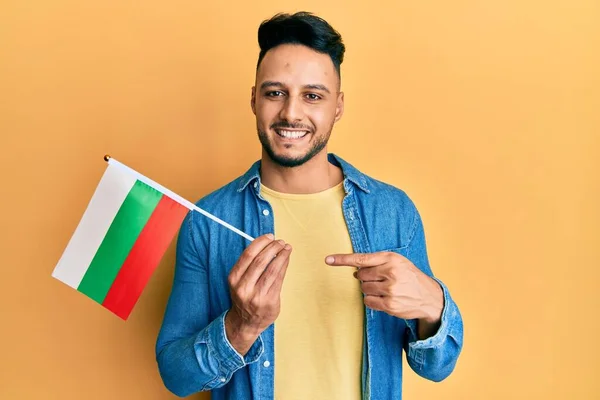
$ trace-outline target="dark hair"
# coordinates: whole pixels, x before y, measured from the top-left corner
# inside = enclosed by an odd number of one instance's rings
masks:
[[[323,19],[308,12],[298,12],[292,15],[284,13],[277,14],[270,19],[262,22],[258,30],[258,39],[260,50],[257,66],[257,69],[266,53],[271,49],[279,45],[286,44],[298,44],[306,46],[317,52],[329,55],[334,65],[339,77],[340,75],[340,66],[343,61],[345,47],[342,41],[341,35],[335,30]]]

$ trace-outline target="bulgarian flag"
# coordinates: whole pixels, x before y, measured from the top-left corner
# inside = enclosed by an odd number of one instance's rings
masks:
[[[106,155],[108,166],[76,229],[52,274],[53,277],[72,287],[102,305],[113,313],[126,320],[189,210],[199,212],[251,241],[253,238],[215,217],[174,193]]]

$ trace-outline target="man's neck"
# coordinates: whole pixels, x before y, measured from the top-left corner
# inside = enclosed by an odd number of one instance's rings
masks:
[[[264,151],[261,162],[261,182],[267,187],[277,192],[295,194],[307,194],[320,192],[328,189],[340,183],[343,179],[343,174],[341,169],[328,161],[327,152],[325,148],[324,150],[302,165],[297,167],[290,168],[281,166],[273,162]]]

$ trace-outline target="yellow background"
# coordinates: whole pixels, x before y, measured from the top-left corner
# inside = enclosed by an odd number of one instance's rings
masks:
[[[600,165],[600,3],[596,0],[526,1],[349,2],[305,1],[300,7],[320,14],[341,32],[348,49],[342,71],[347,111],[334,132],[329,148],[371,175],[407,190],[423,214],[433,271],[448,284],[465,318],[465,347],[454,374],[441,384],[426,382],[405,369],[404,399],[600,399],[599,283]],[[1,136],[0,287],[0,399],[173,399],[162,385],[154,359],[154,343],[171,284],[174,255],[173,242],[127,323],[50,276],[86,206],[106,166],[101,157],[107,153],[193,201],[240,175],[261,154],[249,101],[258,49],[255,33],[260,22],[278,11],[298,11],[299,2],[267,1],[256,2],[146,1],[3,0],[0,7],[0,128]]]

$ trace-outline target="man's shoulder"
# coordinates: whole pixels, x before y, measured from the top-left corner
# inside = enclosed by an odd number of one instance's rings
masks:
[[[400,187],[395,184],[375,178],[371,176],[365,175],[365,177],[368,183],[368,187],[371,192],[376,195],[383,196],[388,196],[393,197],[394,200],[406,201],[407,202],[412,202],[410,197],[404,189]]]
[[[374,177],[360,170],[352,164],[335,154],[331,154],[329,159],[342,168],[346,177],[352,181],[359,188],[358,192],[365,193],[364,198],[379,205],[388,202],[392,205],[407,209],[414,209],[414,204],[410,197],[404,189],[396,185]]]
[[[420,216],[414,202],[404,189],[392,183],[361,173],[365,190],[355,190],[358,205],[364,216],[364,220],[369,227],[371,232],[377,232],[372,238],[375,248],[403,248],[411,241],[420,220]]]
[[[199,207],[214,207],[220,205],[226,205],[241,198],[240,193],[244,187],[258,175],[258,172],[260,163],[256,160],[245,172],[229,182],[211,191],[204,195],[194,203]]]
[[[408,212],[412,212],[416,211],[416,207],[412,199],[404,189],[393,183],[382,180],[361,172],[364,179],[366,189],[366,198],[368,198],[380,207],[388,207],[398,209]]]
[[[225,206],[229,205],[233,202],[240,199],[238,191],[242,177],[241,175],[228,183],[206,194],[194,203],[199,207],[206,209],[212,209],[219,208],[219,206]]]

